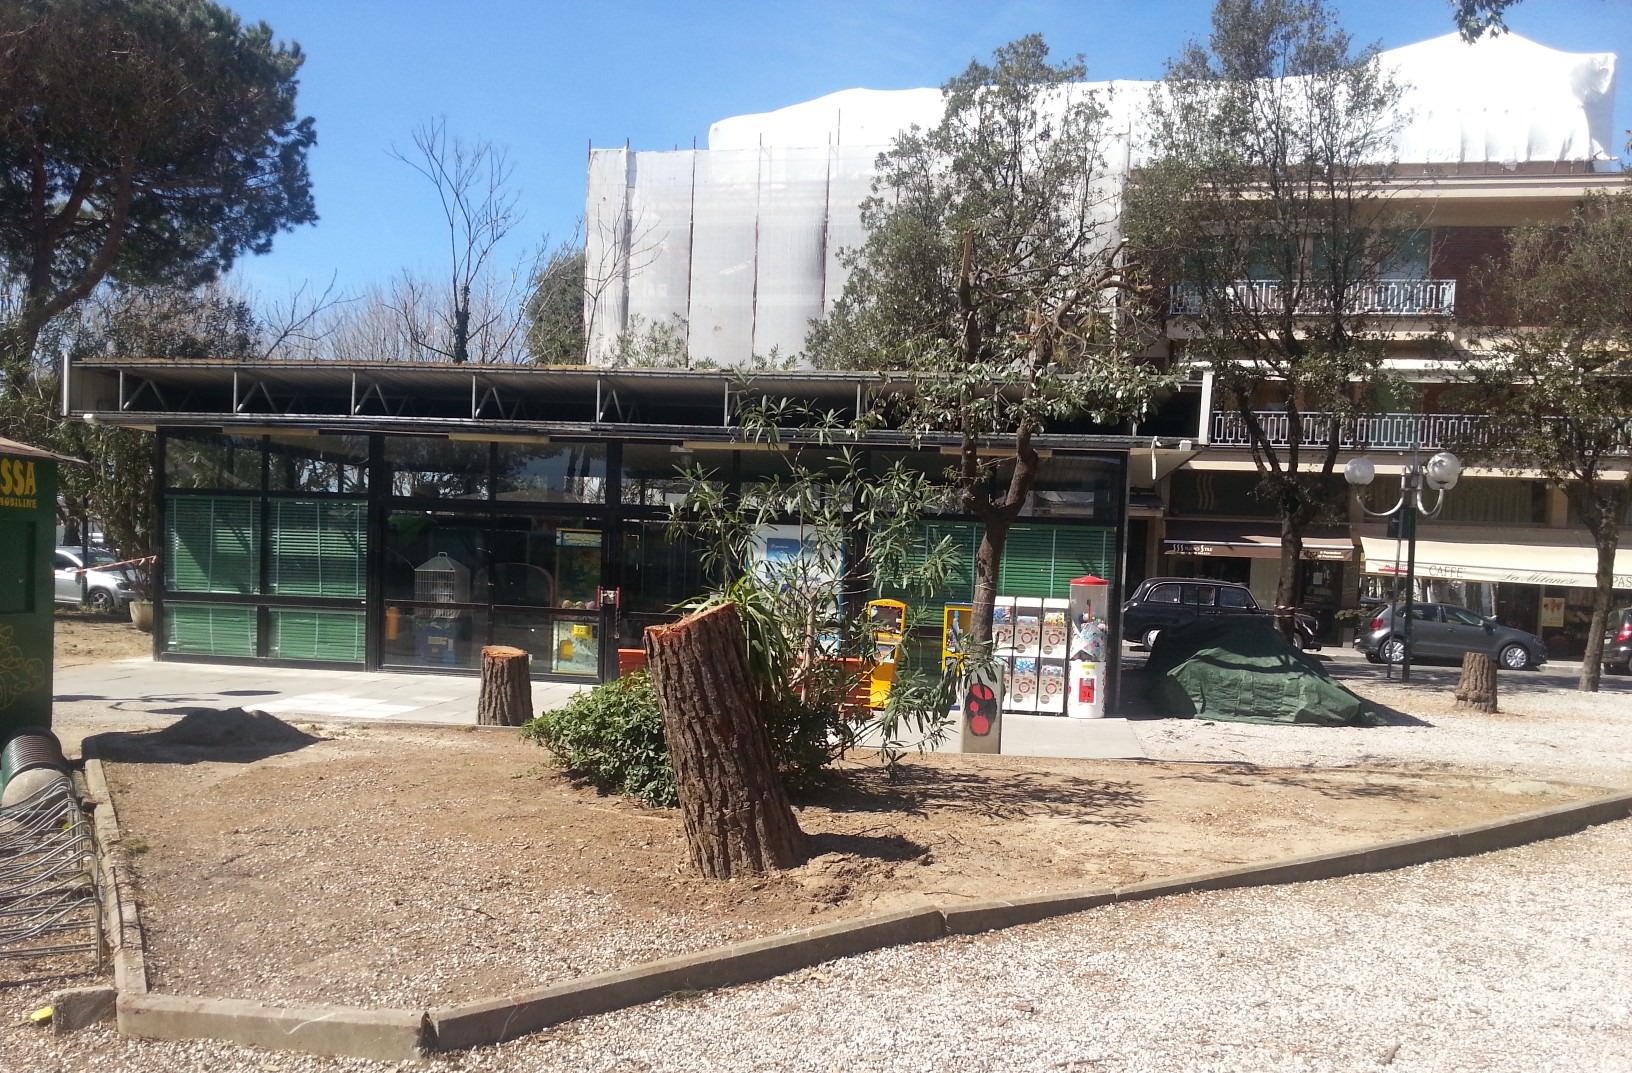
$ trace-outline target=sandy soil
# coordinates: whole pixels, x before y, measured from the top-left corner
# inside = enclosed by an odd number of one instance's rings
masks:
[[[135,628],[126,615],[98,615],[85,611],[61,607],[56,610],[54,625],[54,663],[58,668],[149,656],[152,652],[152,635]]]
[[[798,804],[798,820],[810,840],[808,863],[785,874],[718,884],[691,873],[677,814],[599,795],[562,776],[543,751],[507,729],[284,722],[261,713],[232,710],[158,719],[149,731],[77,719],[64,738],[99,734],[89,745],[102,755],[135,872],[152,984],[158,991],[278,1001],[413,1006],[501,995],[580,975],[929,899],[937,904],[1117,884],[1400,838],[1599,794],[1602,781],[1556,769],[1546,778],[1484,774],[1369,757],[1324,767],[946,756],[914,757],[896,783],[865,753],[843,764],[829,790]],[[63,666],[146,654],[151,639],[128,624],[68,612],[58,616],[57,660]],[[1308,734],[1310,728],[1282,728],[1272,736]]]
[[[904,781],[891,784],[868,756],[846,763],[832,789],[799,805],[798,819],[811,841],[809,863],[784,875],[724,883],[704,881],[689,872],[678,817],[576,787],[551,767],[545,753],[507,730],[287,724],[257,712],[189,716],[163,731],[104,734],[98,741],[138,875],[152,981],[159,991],[275,1000],[401,1005],[470,999],[928,898],[941,903],[1128,882],[1397,838],[1598,794],[1563,782],[1356,769],[1274,770],[1232,765],[931,756],[912,760]]]

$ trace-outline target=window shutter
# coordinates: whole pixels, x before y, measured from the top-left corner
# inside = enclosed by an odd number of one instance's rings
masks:
[[[256,609],[252,607],[206,604],[183,604],[169,603],[164,608],[167,651],[213,656],[252,657],[257,655]]]
[[[366,531],[364,504],[356,502],[314,500],[273,500],[273,521],[269,584],[272,594],[332,597],[361,597],[365,595]]]
[[[271,613],[271,634],[269,653],[272,658],[296,660],[361,663],[364,659],[364,615],[359,612],[300,609],[274,609]]]
[[[165,584],[170,591],[251,594],[258,592],[259,566],[258,501],[246,498],[177,496],[169,500],[167,518]]]

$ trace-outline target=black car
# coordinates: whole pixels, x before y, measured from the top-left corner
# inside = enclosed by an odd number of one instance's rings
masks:
[[[1421,602],[1411,605],[1411,654],[1413,659],[1460,659],[1467,651],[1485,652],[1507,670],[1536,669],[1546,662],[1546,651],[1541,639],[1532,633],[1507,626],[1467,608],[1443,603]],[[1357,629],[1354,645],[1372,663],[1397,663],[1403,661],[1407,649],[1404,634],[1395,627],[1396,611],[1390,607],[1381,607]]]
[[[1143,580],[1122,608],[1123,636],[1149,647],[1162,630],[1202,619],[1210,621],[1235,618],[1273,625],[1273,611],[1259,605],[1248,587],[1237,583],[1191,578],[1157,577]],[[1318,621],[1311,615],[1299,610],[1297,620],[1299,647],[1308,650],[1320,649]]]
[[[1611,612],[1604,636],[1601,657],[1603,671],[1608,674],[1632,674],[1632,607]]]

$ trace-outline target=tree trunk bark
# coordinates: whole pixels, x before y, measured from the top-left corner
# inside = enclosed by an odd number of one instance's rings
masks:
[[[482,649],[482,663],[477,715],[478,725],[499,726],[520,726],[532,719],[529,665],[530,655],[522,649],[506,646],[487,646]]]
[[[720,879],[792,867],[804,858],[804,839],[774,766],[768,736],[758,708],[758,696],[748,663],[744,630],[735,604],[726,604],[687,617],[674,624],[647,628],[645,646],[673,767],[685,835],[694,865],[706,877]]]
[[[1455,692],[1456,709],[1471,708],[1480,712],[1493,713],[1498,712],[1497,695],[1497,679],[1495,662],[1489,654],[1480,652],[1466,652],[1464,656],[1461,678]]]

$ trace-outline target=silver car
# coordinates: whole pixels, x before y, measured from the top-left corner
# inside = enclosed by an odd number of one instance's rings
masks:
[[[94,611],[106,614],[125,612],[135,593],[129,577],[121,567],[107,568],[118,561],[112,553],[103,549],[91,548],[87,556],[85,549],[72,546],[56,547],[54,559],[54,597],[57,604],[78,605],[83,603]]]
[[[1465,652],[1486,652],[1503,667],[1511,670],[1536,669],[1546,663],[1547,655],[1543,641],[1534,634],[1505,625],[1464,607],[1434,602],[1414,602],[1411,608],[1411,653],[1413,659],[1460,659]],[[1369,620],[1362,621],[1353,644],[1372,663],[1397,663],[1403,661],[1406,649],[1403,632],[1395,629],[1393,608],[1381,607],[1374,610]]]

